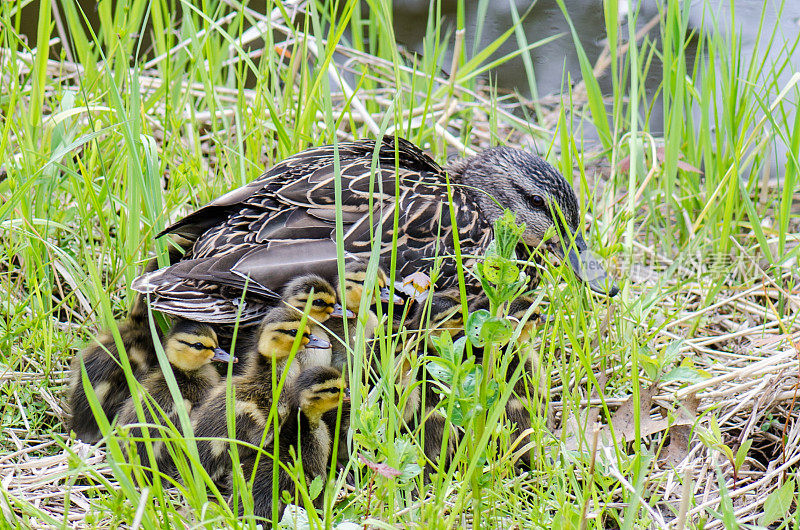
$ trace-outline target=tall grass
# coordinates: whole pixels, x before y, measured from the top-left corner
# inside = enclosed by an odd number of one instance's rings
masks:
[[[72,454],[61,487],[91,486],[87,523],[155,528],[166,525],[216,527],[238,524],[235,514],[199,466],[187,420],[163,427],[185,458],[181,485],[146,479],[141,466],[125,457],[126,434],[106,424],[107,465],[82,463],[59,418],[41,394],[63,403],[61,374],[73,354],[102,328],[112,328],[131,299],[130,284],[153,249],[164,259],[165,245],[152,237],[183,214],[258,176],[265,168],[309,146],[396,133],[422,146],[438,160],[488,145],[536,140],[547,147],[545,157],[568,176],[573,172],[593,225],[590,240],[624,278],[637,263],[657,266],[665,255],[674,261],[649,292],[624,282],[621,297],[612,301],[592,296],[558,265],[544,263],[541,287],[549,320],[536,344],[550,393],[537,397],[557,412],[561,430],[549,431],[547,413],[533,413],[534,469],[521,476],[501,449],[512,441],[500,417],[507,391],[466,437],[453,464],[428,484],[419,472],[425,463],[418,438],[405,434],[398,418],[406,393],[393,385],[394,343],[386,337],[379,345],[384,384],[372,392],[353,377],[354,454],[345,471],[354,472],[356,491],[348,490],[342,473],[325,489],[324,525],[347,521],[384,526],[417,523],[432,527],[452,527],[479,520],[482,526],[638,527],[657,523],[654,506],[670,519],[650,478],[656,467],[655,448],[618,440],[603,458],[592,451],[585,400],[600,399],[603,419],[613,415],[607,400],[633,394],[636,440],[641,433],[640,390],[653,379],[652,364],[663,373],[672,367],[661,332],[676,320],[681,304],[698,295],[710,306],[724,288],[751,280],[739,265],[756,261],[787,293],[796,286],[779,272],[798,258],[796,197],[800,137],[799,74],[789,75],[800,37],[783,35],[767,24],[768,6],[758,21],[760,39],[752,52],[745,53],[735,11],[724,21],[710,4],[704,7],[702,27],[689,27],[690,2],[662,4],[653,30],[642,38],[635,33],[647,21],[634,3],[622,18],[616,0],[603,3],[608,67],[597,72],[568,16],[568,2],[558,1],[571,32],[530,42],[523,31],[526,13],[511,6],[511,25],[483,49],[464,40],[466,1],[459,0],[455,24],[444,22],[441,2],[431,2],[420,55],[402,54],[396,43],[391,2],[378,0],[287,3],[268,1],[263,13],[235,0],[98,2],[96,27],[77,1],[39,2],[36,48],[30,47],[19,31],[23,0],[0,3],[0,194],[2,314],[1,371],[43,375],[33,382],[3,378],[3,426],[18,438],[59,440],[38,454]],[[530,91],[536,96],[536,70],[528,52],[559,37],[573,39],[580,60],[580,84],[565,84],[560,103],[550,106],[492,87],[491,70],[521,56]],[[59,517],[25,496],[8,495],[4,485],[1,516],[11,524],[69,526],[70,493]],[[709,262],[701,293],[689,291],[683,267],[697,256]],[[401,470],[400,478],[380,477],[358,462],[358,454]],[[236,492],[249,512],[246,477],[239,477]],[[551,132],[527,121],[526,114],[557,125]],[[613,92],[604,95],[596,75],[609,75]],[[644,80],[655,75],[659,82],[656,94],[647,92]],[[785,167],[775,167],[775,149],[788,152]],[[702,324],[698,316],[683,338],[692,338]],[[651,121],[655,105],[661,106],[663,124]],[[771,170],[780,175],[781,187],[769,186]],[[473,43],[487,31],[480,16]],[[518,50],[502,56],[499,49],[510,41]],[[571,439],[581,440],[581,451],[567,450]],[[482,0],[477,8],[482,14],[496,5]],[[778,309],[788,316],[790,307],[784,296]],[[611,167],[599,186],[598,167]],[[598,143],[583,142],[591,130],[597,133]],[[20,449],[3,440],[2,452]],[[354,374],[370,369],[358,362]]]

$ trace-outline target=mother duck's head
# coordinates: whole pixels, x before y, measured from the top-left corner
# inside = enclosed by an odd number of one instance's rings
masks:
[[[446,169],[452,177],[473,190],[473,194],[483,214],[491,223],[501,216],[505,207],[515,213],[519,222],[524,222],[526,227],[523,237],[524,242],[532,248],[543,244],[552,253],[562,259],[565,255],[574,273],[594,291],[612,296],[617,295],[618,289],[601,264],[589,249],[580,231],[580,209],[577,196],[567,180],[553,167],[542,159],[520,150],[504,146],[486,149],[474,157],[453,161]],[[554,226],[556,235],[545,240],[549,228]]]

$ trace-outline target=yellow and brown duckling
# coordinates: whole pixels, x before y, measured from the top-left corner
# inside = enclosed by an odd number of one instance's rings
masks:
[[[68,399],[71,416],[68,423],[79,439],[87,443],[94,443],[101,438],[100,429],[92,412],[82,384],[81,362],[85,365],[88,379],[107,419],[112,421],[130,394],[114,336],[109,331],[96,339],[95,344],[78,353],[71,361]],[[124,351],[136,379],[142,378],[158,363],[152,332],[149,321],[148,298],[143,294],[137,292],[126,320],[117,323]],[[174,245],[169,245],[168,258],[170,263],[176,262],[184,252],[185,239],[178,238]],[[154,256],[145,265],[143,273],[148,274],[158,269],[158,261]],[[155,330],[159,343],[164,337],[157,325]]]
[[[85,366],[86,374],[105,415],[110,422],[117,415],[123,404],[130,396],[130,391],[114,337],[111,333],[107,332],[96,339],[96,343],[80,352],[70,362],[69,395],[68,400],[71,413],[69,428],[75,432],[78,438],[87,443],[96,443],[101,437],[101,431],[89,404],[82,382],[81,363]],[[117,324],[123,347],[135,378],[139,379],[158,363],[151,328],[149,324],[146,306],[142,295],[138,295],[127,319]],[[160,331],[156,326],[156,333],[159,340],[163,337]]]
[[[205,399],[214,387],[219,384],[220,378],[218,373],[211,365],[212,361],[227,362],[231,360],[230,355],[219,347],[217,336],[212,327],[206,324],[180,320],[170,331],[164,342],[164,350],[182,397],[183,403],[188,413]],[[165,419],[177,426],[179,421],[176,405],[161,367],[156,367],[147,375],[142,383],[142,389],[152,398],[152,403],[163,411],[165,416],[157,412],[153,415],[147,405],[143,405],[146,424],[166,425]],[[164,473],[173,474],[175,467],[169,454],[165,449],[163,442],[154,442],[153,449],[156,461],[151,463],[151,467],[160,469]],[[129,397],[121,409],[118,419],[120,425],[131,425],[139,422],[134,403],[133,397]],[[136,441],[137,453],[141,460],[147,452],[143,441]],[[141,428],[135,427],[130,429],[133,437],[139,439],[142,435]],[[162,436],[156,428],[149,430],[149,438],[156,439]]]
[[[325,325],[332,334],[331,341],[332,356],[331,365],[344,373],[346,380],[349,375],[348,365],[352,365],[351,354],[356,345],[359,320],[364,317],[363,334],[367,350],[371,350],[372,341],[379,323],[377,316],[371,308],[374,304],[367,305],[365,314],[360,309],[368,277],[368,262],[351,262],[346,265],[343,280],[344,288],[342,298],[345,315],[332,317]],[[343,463],[350,459],[347,438],[350,422],[350,413],[349,404],[344,405],[339,423],[337,421],[338,411],[334,409],[324,417],[332,432],[336,432],[337,422],[339,436],[338,449],[338,460]],[[379,265],[377,269],[374,285],[376,302],[386,303],[403,304],[403,298],[396,293],[392,294],[389,278],[385,271]],[[345,328],[347,328],[347,340],[345,343]],[[336,287],[342,289],[340,284],[337,280]]]
[[[343,281],[344,291],[341,297],[343,305],[349,314],[342,317],[331,318],[326,325],[329,331],[340,339],[332,338],[332,356],[331,365],[345,373],[350,360],[350,353],[355,346],[359,320],[364,320],[364,338],[368,343],[374,336],[379,323],[377,316],[371,308],[372,304],[368,304],[365,314],[360,313],[361,304],[368,277],[368,262],[353,262],[346,265]],[[402,298],[396,293],[392,294],[388,276],[382,268],[378,266],[374,283],[376,300],[387,303],[391,301],[399,305],[404,303]],[[347,345],[345,341],[345,325],[347,329]],[[340,289],[338,280],[336,284]]]
[[[277,490],[273,492],[273,459],[263,453],[258,463],[252,490],[255,516],[268,520],[272,518],[273,502],[278,501],[278,521],[285,507],[281,492],[288,491],[298,505],[303,503],[297,498],[296,483],[283,466],[292,467],[294,457],[301,459],[305,482],[308,486],[317,478],[326,479],[331,461],[332,442],[334,433],[322,416],[336,410],[340,403],[348,401],[348,397],[341,395],[347,390],[341,372],[335,368],[316,366],[302,371],[287,390],[288,413],[280,426],[277,434],[266,447],[267,452],[276,456],[282,464],[279,468]],[[246,479],[250,477],[254,471],[256,452],[251,452],[241,459]],[[315,507],[321,508],[324,495],[320,494],[313,500]]]
[[[337,301],[336,292],[330,282],[315,274],[304,274],[293,279],[283,288],[281,301],[283,306],[293,309],[301,316],[305,310],[308,303],[309,307],[306,326],[310,333],[325,342],[329,342],[327,332],[320,324],[325,324],[332,317],[339,317],[345,314]],[[316,365],[329,366],[331,362],[331,349],[310,347],[298,351],[293,363],[295,372],[307,367]],[[258,333],[258,325],[244,329],[242,355],[248,357],[257,350],[256,345],[252,342],[257,341]],[[243,362],[234,366],[234,375],[240,375],[246,372],[248,362]]]
[[[342,306],[337,301],[336,292],[330,282],[317,275],[309,274],[294,279],[285,287],[282,296],[284,302],[297,310],[302,314],[311,297],[310,307],[308,313],[307,325],[311,334],[326,342],[330,342],[327,331],[320,325],[334,319],[346,316],[355,316],[351,310],[344,311]],[[317,366],[330,366],[332,362],[331,348],[307,348],[297,354],[294,362],[299,363],[301,369]]]
[[[539,414],[545,408],[546,386],[536,348],[531,342],[535,335],[536,327],[545,321],[536,307],[526,320],[525,317],[529,310],[537,301],[529,295],[522,295],[510,302],[507,309],[508,317],[518,325],[523,323],[515,343],[515,355],[511,357],[506,370],[506,376],[509,380],[518,368],[521,361],[524,362],[519,379],[515,382],[514,389],[505,406],[506,418],[512,427],[510,443],[517,443],[516,447],[519,452],[519,461],[522,466],[529,467],[531,460],[531,450],[521,450],[531,441],[529,435],[522,435],[532,424],[532,416],[535,407],[531,402],[535,400],[538,404]],[[488,300],[483,296],[473,301],[471,311],[479,309],[488,309]],[[477,356],[483,355],[480,349],[475,349]]]
[[[523,432],[530,428],[532,424],[531,418],[535,407],[532,402],[537,401],[540,413],[546,399],[546,383],[536,348],[531,342],[535,334],[535,326],[543,321],[541,317],[535,310],[527,320],[523,321],[526,314],[535,301],[531,296],[520,296],[509,304],[508,315],[518,322],[522,322],[522,328],[516,342],[518,346],[517,354],[511,360],[507,369],[507,376],[511,378],[521,362],[524,362],[521,375],[515,384],[514,390],[506,404],[506,417],[513,426],[511,442],[519,441],[517,449],[522,448],[531,441],[529,435],[523,436]],[[520,455],[519,461],[526,467],[530,467],[531,461],[531,450],[523,450]]]
[[[328,348],[330,344],[312,335],[307,326],[301,331],[301,314],[294,309],[284,306],[279,306],[270,310],[259,325],[255,343],[244,374],[236,376],[231,381],[235,394],[234,410],[235,422],[235,438],[240,441],[259,446],[266,430],[273,424],[268,422],[273,406],[280,422],[287,412],[285,396],[274,386],[273,381],[279,383],[285,370],[296,338],[300,334],[298,353],[306,348]],[[204,403],[195,409],[192,417],[200,460],[212,479],[222,486],[229,486],[231,467],[229,451],[226,399],[227,383],[222,381],[212,392]],[[242,457],[253,450],[240,445],[238,454]],[[285,384],[286,388],[291,385],[296,376],[287,373]],[[287,368],[294,371],[296,364]]]

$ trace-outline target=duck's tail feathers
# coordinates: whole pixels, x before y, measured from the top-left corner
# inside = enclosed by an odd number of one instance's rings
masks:
[[[148,299],[146,293],[132,287],[136,293],[128,315],[128,320],[135,325],[138,324],[145,325],[149,322],[148,315]],[[177,262],[184,254],[190,243],[180,238],[174,238],[171,244],[168,245],[168,259],[170,264]],[[157,257],[153,256],[147,261],[141,275],[145,276],[158,270],[159,266]]]

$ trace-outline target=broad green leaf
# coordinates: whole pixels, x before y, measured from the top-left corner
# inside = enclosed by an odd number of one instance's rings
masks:
[[[476,391],[479,384],[482,379],[483,371],[481,366],[473,366],[471,370],[466,375],[461,385],[462,395],[471,398]]]
[[[491,317],[490,312],[484,309],[480,309],[470,314],[465,327],[465,331],[466,335],[473,345],[479,347],[483,347],[484,345],[483,338],[481,332],[484,322],[488,321]]]
[[[783,519],[787,513],[795,497],[795,487],[794,480],[790,479],[778,489],[769,494],[764,503],[764,512],[762,516],[759,520],[759,525],[765,527]]]
[[[322,477],[318,476],[314,478],[314,479],[309,486],[309,498],[313,499],[317,498],[322,491],[324,484]]]
[[[452,336],[448,333],[442,333],[437,337],[433,339],[434,346],[441,357],[453,363],[454,356]]]
[[[445,365],[444,361],[432,360],[425,365],[428,372],[436,379],[448,385],[452,382],[453,373],[451,368]]]
[[[682,366],[678,366],[673,369],[662,378],[662,382],[677,381],[683,381],[689,383],[695,383],[703,381],[709,378],[710,375],[694,368]]]
[[[493,317],[483,322],[480,332],[480,337],[484,344],[506,344],[513,334],[514,327],[512,325],[507,319],[502,318]]]

